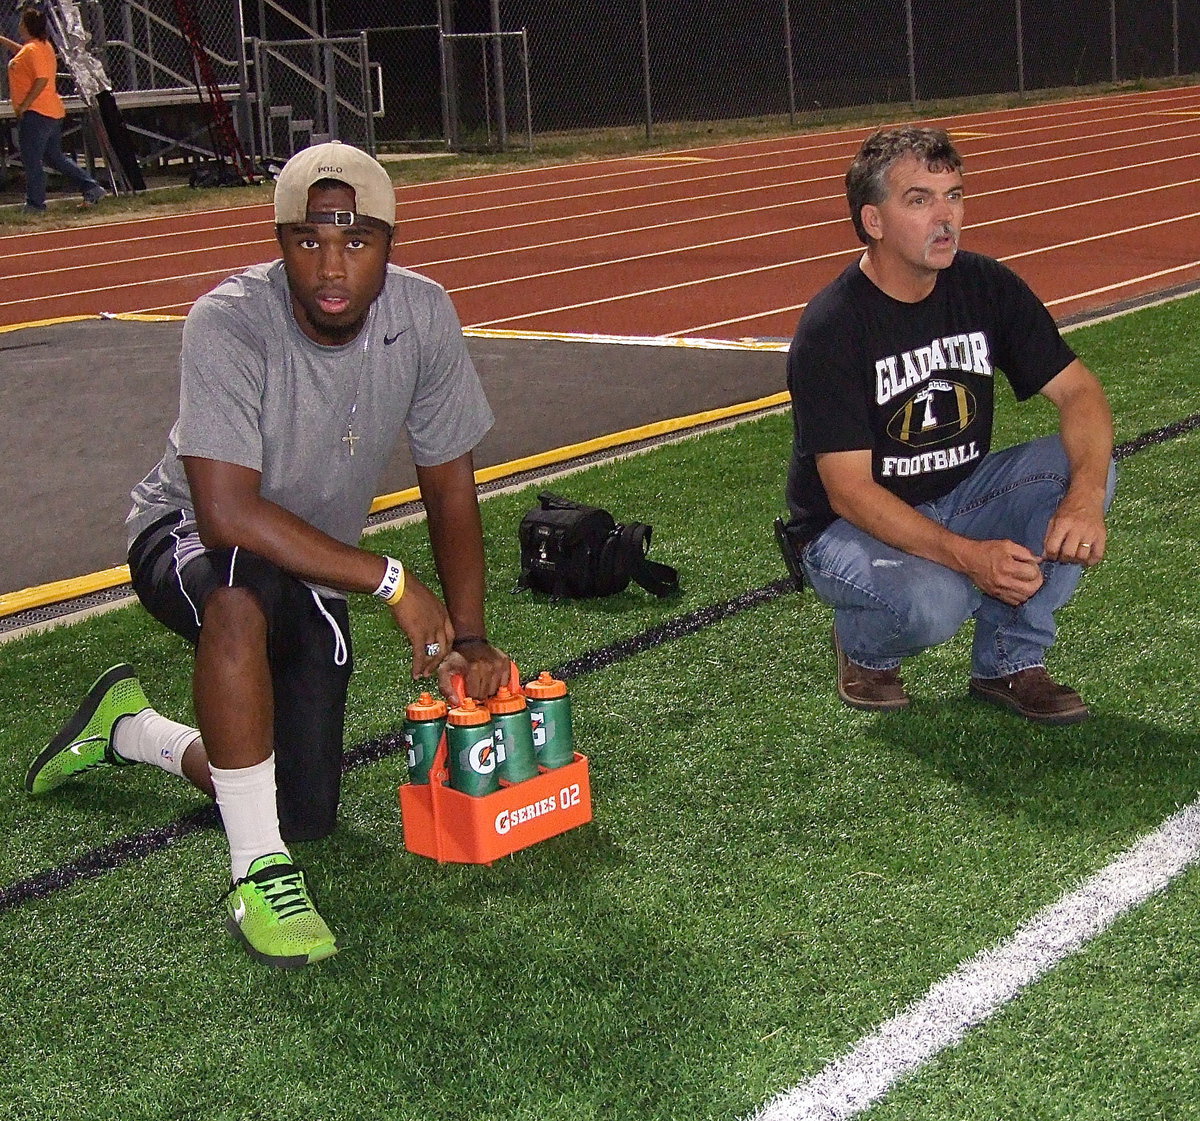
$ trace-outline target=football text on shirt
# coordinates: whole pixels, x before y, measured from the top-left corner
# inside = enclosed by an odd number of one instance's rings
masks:
[[[981,453],[975,440],[949,448],[908,456],[883,456],[881,467],[881,476],[914,476],[930,472],[953,469],[973,460],[979,459]]]
[[[939,371],[960,370],[991,377],[993,372],[986,334],[977,331],[939,338],[924,346],[878,360],[876,364],[876,403],[882,405],[906,390],[927,381]]]

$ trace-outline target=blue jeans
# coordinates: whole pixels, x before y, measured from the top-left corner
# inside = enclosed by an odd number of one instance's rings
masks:
[[[835,626],[844,654],[854,662],[871,669],[895,669],[901,659],[951,639],[969,617],[975,617],[972,676],[997,677],[1044,664],[1044,652],[1053,644],[1056,632],[1054,613],[1072,596],[1082,572],[1081,565],[1052,562],[1042,563],[1043,585],[1023,604],[1013,607],[984,594],[964,575],[881,542],[839,518],[804,548],[803,562],[806,575],[818,597],[835,608]],[[1067,490],[1070,469],[1060,439],[1056,434],[987,455],[973,474],[945,497],[917,506],[917,511],[960,536],[978,540],[1010,539],[1041,555],[1047,523]],[[1105,508],[1111,503],[1116,483],[1115,467],[1110,466]]]
[[[39,210],[46,209],[46,176],[44,163],[76,185],[86,200],[94,201],[104,194],[103,187],[65,155],[61,148],[62,121],[28,109],[22,114],[18,127],[18,143],[26,180],[26,205]]]

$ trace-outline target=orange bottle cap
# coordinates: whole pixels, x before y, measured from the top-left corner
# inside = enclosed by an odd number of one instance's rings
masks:
[[[460,706],[450,709],[448,713],[448,723],[455,726],[470,726],[481,725],[489,723],[491,718],[489,710],[485,707],[479,706],[472,698],[466,697]]]
[[[513,694],[507,686],[501,686],[495,695],[486,702],[491,714],[508,714],[522,711],[527,707],[524,695],[519,692]]]
[[[547,671],[542,671],[537,678],[524,685],[524,692],[527,697],[538,699],[548,699],[562,697],[567,694],[567,686],[565,682],[555,678]]]
[[[406,715],[408,719],[415,721],[423,721],[439,719],[447,715],[447,705],[442,699],[433,697],[429,692],[422,692],[417,699],[409,704],[406,708]]]

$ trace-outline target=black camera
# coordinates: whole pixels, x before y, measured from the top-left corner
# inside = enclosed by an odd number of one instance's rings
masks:
[[[633,581],[660,599],[679,590],[678,573],[674,568],[647,559],[653,527],[642,523],[618,524],[609,512],[544,492],[539,495],[539,504],[524,516],[518,530],[521,555],[521,573],[516,587],[548,592],[553,599],[601,597],[620,593]]]

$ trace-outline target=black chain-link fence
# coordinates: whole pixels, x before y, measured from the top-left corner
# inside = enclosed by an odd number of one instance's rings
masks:
[[[784,116],[885,103],[907,103],[1117,81],[1171,77],[1200,72],[1200,0],[1017,0],[985,5],[963,5],[956,0],[872,0],[852,5],[823,0],[542,0],[400,0],[386,8],[426,28],[426,39],[372,33],[372,59],[382,64],[386,83],[403,82],[410,96],[391,100],[377,136],[388,141],[448,136],[456,111],[487,101],[484,83],[496,79],[459,62],[464,48],[456,44],[447,74],[437,28],[478,35],[525,30],[528,39],[532,128],[536,132],[614,126],[643,126],[649,134],[662,122]],[[372,5],[365,0],[353,10],[337,4],[341,29],[363,26],[372,16]],[[509,104],[521,92],[509,67]],[[477,122],[458,137],[479,137]]]
[[[328,132],[276,79],[265,86],[255,70],[257,43],[366,35],[370,82],[348,66],[314,70],[307,83],[296,73],[298,87],[334,82],[326,97],[356,103],[359,112],[352,141],[370,141],[360,113],[375,112],[373,140],[388,143],[428,142],[457,148],[524,145],[532,133],[619,126],[653,131],[665,123],[768,117],[793,121],[806,114],[884,104],[919,104],[934,100],[1200,73],[1200,0],[1001,0],[993,4],[962,5],[958,0],[870,0],[849,4],[824,0],[474,0],[191,0],[217,83],[235,107],[245,146],[258,154],[288,147],[275,133],[285,129],[297,146],[307,141],[301,122],[313,121],[312,136]],[[123,107],[146,134],[187,153],[204,146],[201,81],[177,16],[177,0],[78,0]]]
[[[254,92],[258,115],[258,137],[262,153],[275,161],[285,160],[298,150],[334,138],[374,151],[374,121],[369,107],[374,99],[371,70],[367,64],[365,36],[278,40],[252,39]]]

